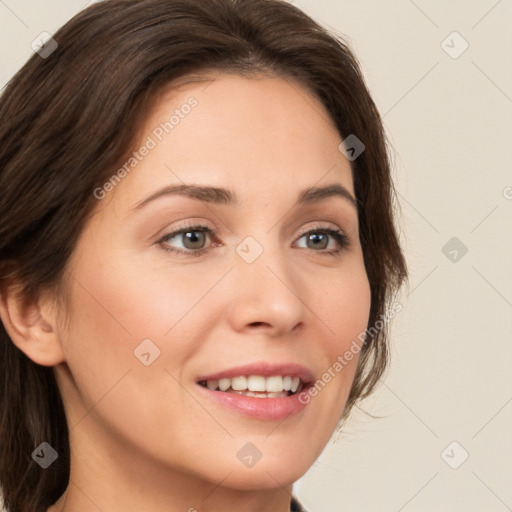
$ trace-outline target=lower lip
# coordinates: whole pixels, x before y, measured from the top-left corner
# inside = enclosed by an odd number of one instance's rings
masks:
[[[304,404],[299,401],[299,393],[285,397],[273,398],[265,398],[253,397],[232,393],[211,390],[208,388],[198,384],[204,394],[218,403],[247,416],[265,420],[280,420],[299,413],[306,407],[307,403]],[[309,388],[305,387],[301,393],[304,393]]]

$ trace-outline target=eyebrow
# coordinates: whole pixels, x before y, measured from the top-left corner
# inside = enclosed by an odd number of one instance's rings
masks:
[[[239,205],[240,201],[236,193],[232,190],[210,186],[187,184],[180,185],[170,185],[158,190],[137,204],[133,209],[138,210],[149,203],[163,196],[182,196],[203,201],[210,203],[226,205]],[[328,198],[337,196],[345,199],[357,210],[357,201],[347,189],[341,184],[336,183],[321,187],[311,187],[303,190],[299,194],[296,204],[300,206],[312,204],[319,202]]]

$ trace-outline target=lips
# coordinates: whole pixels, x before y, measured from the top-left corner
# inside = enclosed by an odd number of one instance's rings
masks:
[[[257,363],[248,365],[234,367],[217,372],[203,375],[196,379],[201,395],[221,406],[246,416],[263,420],[282,420],[296,415],[302,411],[308,403],[299,399],[300,393],[305,391],[314,382],[314,377],[311,371],[304,366],[292,363],[280,364]],[[276,391],[279,386],[282,386],[280,391]],[[260,391],[250,391],[255,389]]]

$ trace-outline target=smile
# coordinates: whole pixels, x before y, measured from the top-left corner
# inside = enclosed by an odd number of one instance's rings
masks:
[[[282,420],[300,413],[307,405],[309,401],[299,400],[300,394],[308,391],[315,379],[313,373],[304,366],[292,363],[276,364],[269,364],[265,362],[261,362],[232,368],[219,372],[201,376],[196,381],[200,394],[220,407],[249,417],[264,420]]]
[[[262,398],[276,398],[290,396],[299,392],[303,389],[304,384],[298,376],[272,376],[268,377],[257,375],[251,375],[249,376],[240,376],[232,378],[225,378],[200,381],[199,384],[211,390],[237,394],[253,397]]]

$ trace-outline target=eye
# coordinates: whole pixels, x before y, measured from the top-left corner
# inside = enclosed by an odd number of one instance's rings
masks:
[[[299,240],[306,238],[306,248],[332,255],[336,255],[349,246],[349,237],[340,230],[320,226],[311,229],[301,236]],[[335,241],[333,249],[332,246],[329,250],[325,250],[329,244],[329,238]]]
[[[159,242],[166,251],[173,252],[180,254],[196,255],[200,255],[207,251],[204,244],[207,237],[206,234],[212,235],[216,234],[213,230],[206,226],[202,225],[193,225],[189,226],[185,226],[164,236]],[[170,247],[163,243],[167,244],[174,239],[181,240],[183,248]]]
[[[204,225],[192,225],[185,226],[162,237],[158,242],[166,251],[179,254],[199,256],[207,252],[210,246],[218,246],[222,245],[216,236],[217,232]],[[341,230],[337,230],[329,227],[323,227],[319,226],[311,229],[302,235],[298,240],[306,239],[306,248],[318,253],[328,255],[336,255],[340,253],[349,246],[350,240]],[[205,244],[209,235],[215,239],[214,243],[209,246]],[[172,242],[175,240],[181,243],[181,247],[177,247]],[[334,241],[334,247],[328,248],[330,241]]]

